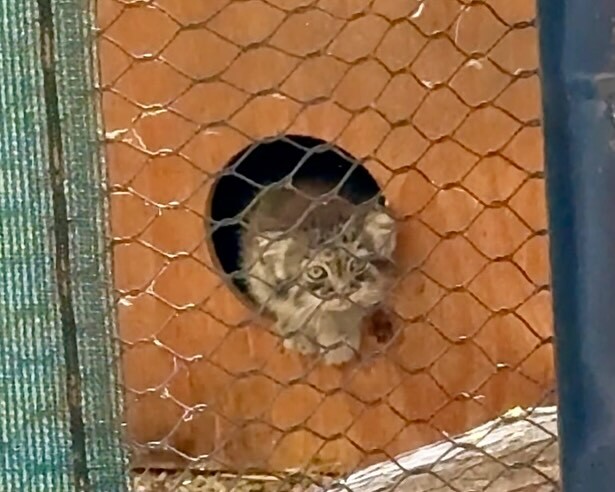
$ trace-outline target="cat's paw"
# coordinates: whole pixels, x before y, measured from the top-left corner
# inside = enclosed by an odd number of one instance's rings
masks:
[[[355,352],[350,346],[344,345],[339,347],[324,350],[324,360],[325,364],[330,365],[340,365],[345,363],[351,360],[355,356]]]
[[[314,354],[318,351],[316,345],[312,342],[305,336],[292,336],[284,339],[283,344],[284,348],[288,350],[293,350],[298,352],[304,355],[309,355]]]

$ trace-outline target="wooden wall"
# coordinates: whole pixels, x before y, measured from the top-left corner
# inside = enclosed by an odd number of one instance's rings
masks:
[[[127,403],[128,436],[134,444],[159,443],[156,451],[140,455],[149,465],[157,466],[187,458],[197,464],[208,454],[214,467],[281,469],[310,465],[339,472],[440,439],[443,432],[457,433],[497,415],[513,406],[537,404],[553,382],[551,307],[548,264],[534,0],[246,0],[98,0],[98,14],[102,101],[109,177],[115,281]],[[400,222],[398,259],[409,270],[391,300],[397,336],[385,345],[366,333],[361,359],[338,370],[284,351],[263,320],[251,322],[252,314],[218,276],[205,237],[203,213],[215,176],[229,158],[256,139],[281,133],[306,134],[333,142],[360,159],[382,186]]]

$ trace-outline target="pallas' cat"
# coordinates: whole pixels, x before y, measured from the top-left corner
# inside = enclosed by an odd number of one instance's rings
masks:
[[[276,319],[275,330],[284,340],[284,347],[306,354],[321,354],[327,364],[341,364],[350,360],[360,347],[362,322],[366,315],[383,302],[393,279],[392,257],[396,242],[396,225],[386,209],[375,198],[357,205],[335,193],[331,184],[305,179],[292,185],[274,185],[262,191],[254,200],[244,216],[245,228],[241,240],[242,270],[250,295],[261,309],[273,315]]]

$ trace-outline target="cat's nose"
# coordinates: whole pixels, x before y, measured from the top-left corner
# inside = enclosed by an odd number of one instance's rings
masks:
[[[354,292],[360,288],[360,282],[357,280],[351,280],[349,284],[349,288]]]
[[[358,284],[353,282],[347,284],[339,286],[339,288],[335,290],[337,294],[342,297],[347,297],[349,296],[358,290]]]

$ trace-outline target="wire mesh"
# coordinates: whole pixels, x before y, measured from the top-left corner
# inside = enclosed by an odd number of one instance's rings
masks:
[[[555,418],[550,408],[502,415],[512,408],[553,404],[552,338],[534,1],[518,0],[213,0],[205,2],[162,0],[97,0],[100,81],[109,181],[113,257],[126,409],[126,440],[132,454],[134,490],[185,490],[346,488],[352,490],[510,490],[554,490],[558,486],[552,457],[556,451]],[[352,212],[383,210],[395,219],[395,280],[380,304],[363,311],[360,351],[341,346],[349,360],[337,365],[323,360],[331,348],[317,339],[306,356],[285,343],[275,324],[275,305],[246,297],[245,268],[241,270],[241,245],[264,195],[282,185],[292,185],[297,176],[322,178],[351,203]],[[300,211],[331,217],[321,195]],[[506,435],[530,438],[527,446],[509,447]],[[261,250],[300,234],[293,227]],[[277,201],[273,218],[279,219],[292,207]],[[290,279],[292,287],[308,275],[302,270]],[[347,264],[357,257],[344,246]]]

